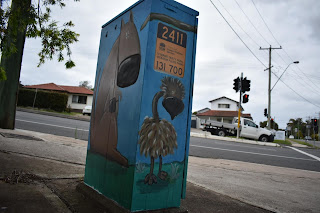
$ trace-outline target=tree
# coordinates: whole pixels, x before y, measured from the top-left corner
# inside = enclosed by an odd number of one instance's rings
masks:
[[[277,123],[273,120],[271,120],[271,128],[275,130],[278,130],[279,128]],[[267,121],[262,121],[264,122],[260,122],[260,126],[261,128],[265,128],[267,125]]]
[[[265,128],[267,125],[267,121],[262,121],[264,122],[260,122],[260,126],[261,128]]]
[[[44,63],[47,59],[52,60],[54,55],[58,55],[58,61],[61,62],[65,60],[64,55],[65,51],[69,58],[65,63],[66,68],[70,68],[76,65],[71,59],[70,44],[78,41],[78,34],[69,29],[75,25],[70,21],[58,27],[58,22],[50,17],[51,11],[50,7],[54,5],[59,5],[62,9],[65,5],[65,0],[39,0],[34,3],[30,0],[11,0],[11,7],[4,7],[2,2],[10,0],[0,0],[0,49],[1,53],[0,74],[0,128],[10,129],[14,128],[16,106],[18,89],[21,67],[23,52],[26,37],[31,38],[41,38],[42,48],[39,54],[39,61],[38,66]]]
[[[309,121],[305,122],[303,122],[302,118],[293,119],[291,118],[288,123],[287,125],[290,127],[291,127],[291,134],[295,135],[298,138],[302,138],[307,135],[307,130],[306,125],[307,125]],[[295,129],[299,130],[296,133]]]
[[[92,86],[88,84],[90,84],[90,82],[88,81],[80,81],[79,83],[79,87],[83,87],[91,90],[92,88]]]

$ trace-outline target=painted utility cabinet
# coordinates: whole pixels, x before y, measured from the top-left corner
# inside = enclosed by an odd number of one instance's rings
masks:
[[[100,193],[113,200],[123,207],[131,211],[149,210],[173,207],[179,207],[181,198],[185,197],[190,131],[192,98],[194,75],[198,12],[172,0],[141,0],[104,25],[102,29],[96,75],[95,86],[85,173],[85,183]]]

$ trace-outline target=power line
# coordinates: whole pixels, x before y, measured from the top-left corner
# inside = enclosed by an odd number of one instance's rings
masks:
[[[312,91],[313,93],[316,90],[318,89],[316,89],[309,84],[309,83],[305,81],[306,80],[294,70],[293,70],[295,74],[295,76],[298,76],[298,78],[294,78],[292,79],[296,81],[300,84],[307,89]],[[281,69],[282,71],[283,73],[283,69],[282,67],[278,68],[274,67],[273,68],[280,71]],[[289,71],[288,73],[287,71],[286,75],[292,76],[292,74],[290,75]],[[304,82],[301,82],[302,81]]]
[[[253,0],[251,0],[254,6],[262,20],[269,31],[272,36],[279,46],[281,46],[280,43],[279,43],[270,29],[263,18],[260,12],[257,8]]]
[[[257,32],[263,39],[265,42],[269,44],[269,43],[265,38],[255,26],[248,16],[244,11],[236,0],[234,0],[242,12],[245,16],[246,18]],[[272,59],[272,61],[276,62],[274,63],[279,65],[279,62],[278,62],[274,59]],[[268,55],[265,51],[264,53]],[[256,44],[258,43],[256,42],[255,42]],[[281,46],[280,43],[279,46]],[[258,45],[259,47],[261,46],[259,45]],[[219,0],[218,1],[221,3]],[[278,54],[277,51],[276,53]]]
[[[255,26],[247,15],[236,0],[234,0],[240,9],[247,19],[258,33],[263,39],[266,43],[270,45],[270,44],[265,38],[259,31]]]
[[[319,89],[320,89],[320,87],[315,84],[314,83],[309,77],[308,77],[307,76],[302,70],[301,70],[299,66],[297,66],[298,68],[304,75],[306,77],[308,78],[308,80],[315,86]],[[284,51],[286,54],[290,59],[290,60],[294,61],[292,59],[285,50]]]
[[[280,46],[281,46],[277,39],[276,39],[274,35],[268,26],[260,12],[256,6],[256,3],[255,5],[254,0],[251,0],[253,4],[261,19],[264,23],[270,33],[274,39],[278,44]],[[313,85],[319,89],[320,89],[320,87],[315,84],[314,83],[308,76],[307,78],[307,76],[298,66],[298,68],[304,75]],[[283,50],[287,56],[292,62],[293,60],[285,50],[283,48]],[[287,63],[277,52],[276,54],[286,63]]]
[[[257,41],[252,38],[243,28],[239,23],[226,8],[222,3],[220,0],[218,0],[221,5],[224,9],[229,15],[238,26],[253,42],[254,44],[255,42],[256,46],[260,47],[260,46]],[[276,60],[272,59],[273,62],[274,60],[275,64],[278,64],[279,66],[279,64]],[[269,55],[265,52],[262,52],[267,55]]]
[[[311,75],[307,75],[309,76],[315,80],[318,81],[320,81],[320,76]],[[300,77],[301,76],[297,74],[293,74],[287,73],[287,75],[295,76],[298,77],[296,76]]]
[[[247,45],[239,35],[234,29],[231,25],[226,19],[220,11],[212,1],[213,0],[209,0],[211,3],[223,18],[232,30],[237,36],[246,47],[257,60],[265,67],[267,66],[253,53],[253,52]]]
[[[233,20],[246,35],[259,47],[261,46],[250,36],[236,20],[232,15],[225,7],[220,0],[218,0],[221,5],[224,9],[229,15]],[[260,33],[255,27],[251,21],[250,21],[249,17],[245,14],[243,10],[242,11],[245,15],[248,20],[262,37],[263,37]],[[275,65],[276,64],[280,66],[278,61],[277,61],[274,59],[271,60],[273,61]],[[269,55],[265,52],[262,52],[267,55]],[[242,8],[238,5],[240,9]]]
[[[251,53],[265,68],[267,68],[265,64],[258,58],[248,46],[240,36],[235,30],[217,7],[212,1],[213,0],[209,0],[211,3],[222,17],[228,25],[240,40]],[[316,104],[313,103],[298,93],[287,84],[281,79],[280,80],[281,82],[296,94],[304,100],[313,105],[319,108],[320,108],[320,106]],[[255,29],[265,41],[267,43],[269,43],[261,34],[254,25],[246,14],[236,0],[234,0],[237,4],[248,20]],[[235,20],[232,16],[225,8],[219,0],[218,0],[220,3],[231,17]],[[235,21],[241,29],[245,32],[239,24]],[[279,55],[280,58],[286,63],[283,58]],[[272,73],[278,78],[279,78],[273,71]],[[286,53],[289,58],[291,57]],[[254,42],[254,43],[258,44],[255,42]],[[253,40],[252,37],[251,39]],[[277,42],[279,43],[278,40]],[[251,37],[250,35],[249,37]]]
[[[303,96],[298,93],[288,85],[281,79],[279,80],[284,84],[291,90],[300,97],[309,103],[319,108],[320,108],[320,106],[316,104],[313,103],[307,99],[303,97]],[[279,79],[279,78],[273,71],[272,73]]]
[[[259,47],[261,46],[246,32],[235,19],[231,14],[224,6],[220,0],[218,0],[221,5],[230,16],[233,20],[240,28],[255,44]]]
[[[288,73],[285,74],[294,78],[292,78],[292,79],[297,82],[297,83],[302,85],[305,89],[310,89],[311,87],[311,90],[314,94],[314,90],[309,84],[305,84],[300,81],[301,77],[302,76],[297,73],[295,75]],[[273,72],[273,74],[277,77],[276,73]],[[298,78],[296,77],[297,75],[298,77]],[[273,68],[276,69],[278,68]],[[308,94],[310,94],[309,92]],[[310,87],[307,87],[308,86]]]

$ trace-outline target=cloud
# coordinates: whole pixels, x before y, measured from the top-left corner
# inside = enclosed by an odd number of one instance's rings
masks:
[[[260,32],[257,32],[234,1],[220,1],[227,10],[227,12],[218,1],[213,1],[239,35],[257,57],[262,61],[263,65],[255,58],[234,33],[209,1],[179,0],[179,2],[200,12],[198,29],[193,106],[194,110],[210,107],[209,100],[225,96],[238,101],[240,95],[233,90],[233,79],[243,73],[251,82],[251,89],[248,103],[243,106],[246,113],[251,113],[257,123],[266,119],[263,115],[263,110],[268,106],[268,71],[264,71],[268,63],[268,51],[259,50],[259,47],[277,47],[281,45],[284,49],[272,51],[272,70],[279,76],[291,61],[299,60],[300,64],[290,66],[281,79],[300,95],[295,93],[280,81],[272,92],[272,115],[279,124],[281,128],[285,127],[290,118],[318,116],[320,102],[319,98],[320,86],[320,77],[318,70],[320,66],[319,56],[320,52],[320,18],[318,10],[320,6],[320,0],[288,0],[284,1],[270,0],[253,0],[271,30],[277,41],[273,37],[262,21],[251,0],[237,1],[250,20]],[[108,2],[101,0],[96,0],[93,4],[90,0],[77,2],[69,1],[64,9],[54,8],[52,16],[62,23],[71,20],[75,23],[75,31],[80,34],[79,42],[71,46],[73,54],[72,56],[77,66],[71,70],[66,70],[63,64],[55,61],[50,61],[38,68],[36,67],[41,43],[37,40],[27,40],[25,47],[21,76],[22,84],[36,84],[52,82],[65,85],[77,85],[81,81],[87,80],[94,84],[99,46],[101,26],[134,3],[136,1],[119,0],[115,2]],[[228,11],[246,32],[245,34],[229,15]],[[272,74],[272,86],[278,79]],[[303,96],[307,101],[299,96]]]

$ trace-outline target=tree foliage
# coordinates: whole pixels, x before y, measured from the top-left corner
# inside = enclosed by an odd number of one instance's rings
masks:
[[[92,88],[92,86],[88,84],[90,84],[90,82],[88,81],[80,81],[79,83],[79,87],[83,87],[91,90]]]
[[[70,44],[78,41],[79,34],[78,34],[71,30],[74,25],[71,20],[61,25],[51,17],[51,7],[57,5],[61,8],[65,7],[65,0],[44,0],[32,1],[29,8],[23,11],[21,9],[15,10],[7,5],[11,2],[8,0],[0,0],[0,54],[5,57],[17,52],[17,48],[12,41],[18,33],[24,32],[28,38],[40,38],[42,43],[42,48],[38,54],[39,58],[38,67],[43,64],[47,59],[52,60],[54,55],[57,55],[57,60],[60,62],[65,61],[66,68],[73,68],[75,65],[71,58],[71,53]],[[6,80],[6,76],[4,68],[0,66],[0,80]],[[21,17],[21,13],[27,11],[27,14],[23,14],[23,19],[16,17]],[[10,36],[8,36],[8,31],[10,27]],[[64,59],[66,55],[68,59]],[[25,32],[25,26],[27,27]],[[73,0],[78,1],[80,0]]]
[[[273,120],[271,120],[271,128],[275,130],[278,130],[279,128],[277,123]],[[263,128],[267,127],[267,121],[262,121],[264,122],[260,122],[260,127]]]
[[[305,123],[302,118],[299,118],[295,119],[291,118],[288,123],[287,125],[291,128],[290,134],[297,136],[297,138],[303,138],[309,134],[307,133],[311,134],[310,131],[310,129],[308,133],[307,125],[311,125],[311,124],[310,120],[306,120]],[[296,128],[298,131],[297,133],[295,130]]]

